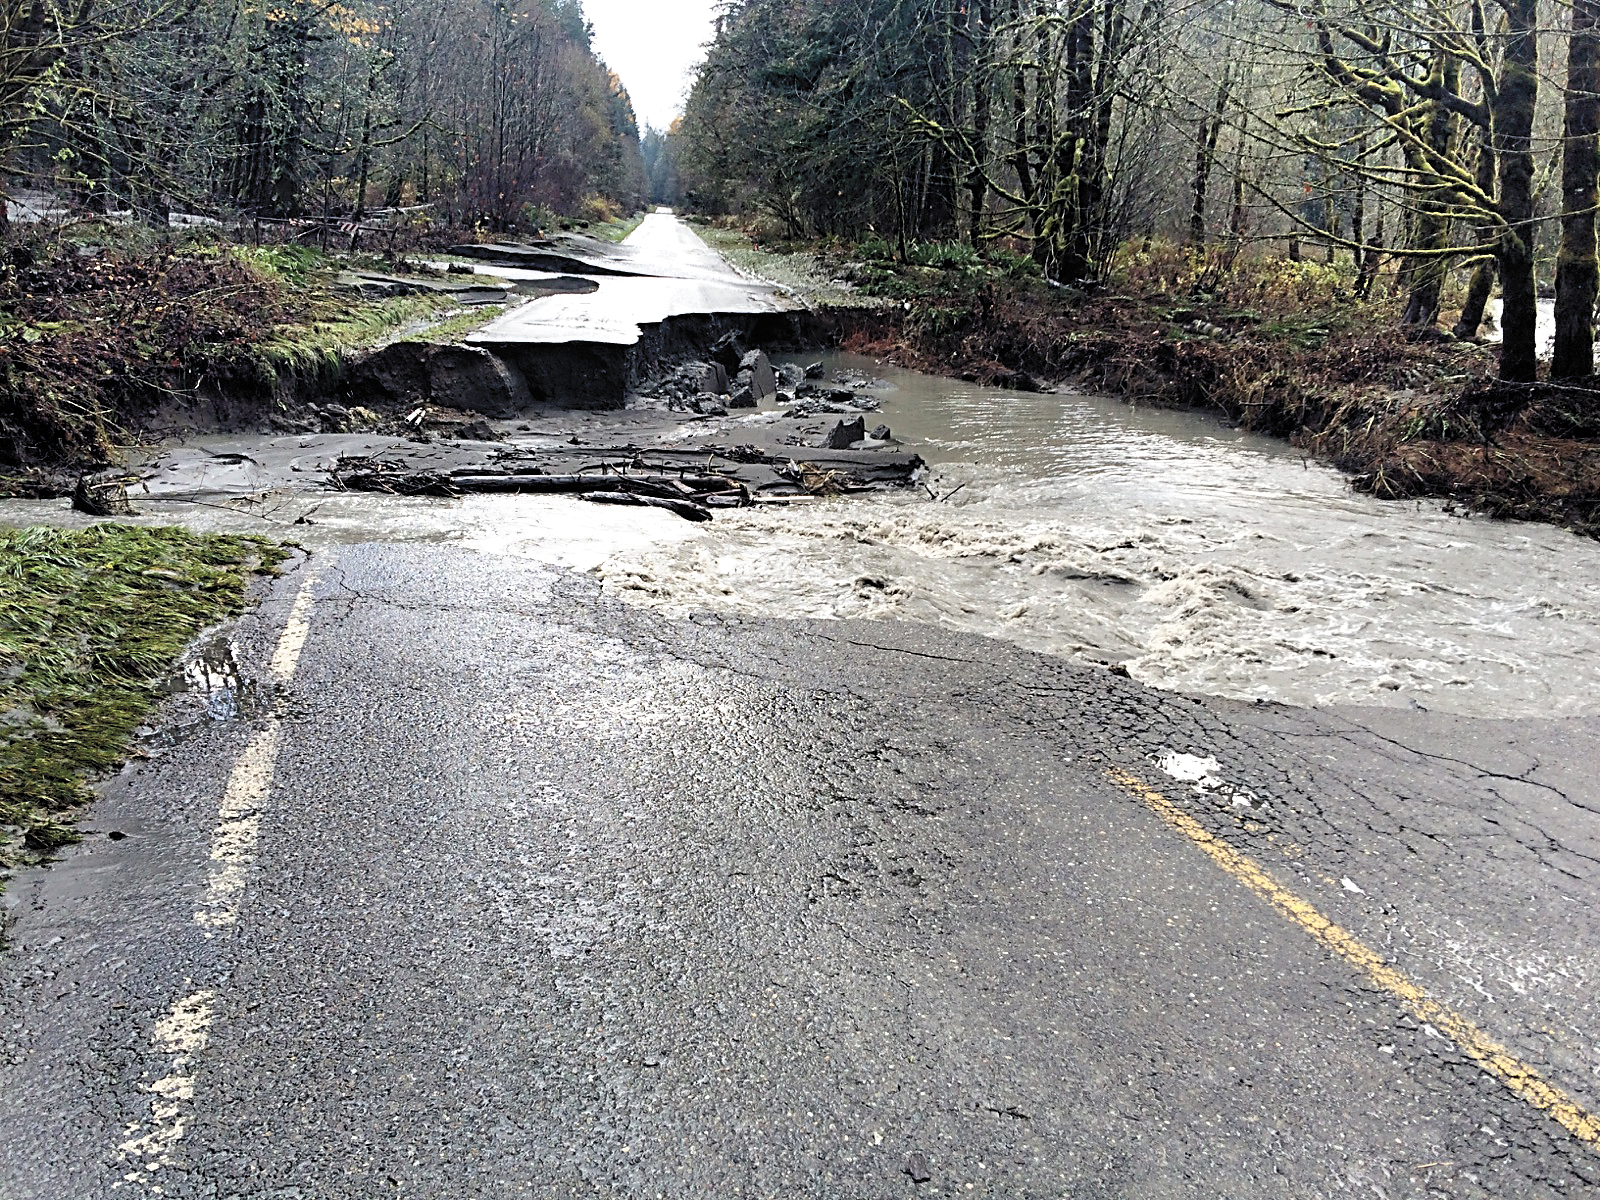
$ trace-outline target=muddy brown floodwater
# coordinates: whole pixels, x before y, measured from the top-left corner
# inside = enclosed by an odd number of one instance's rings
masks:
[[[1600,545],[1549,526],[1460,518],[1434,502],[1382,502],[1352,492],[1341,474],[1305,460],[1282,442],[1240,432],[1197,414],[1135,408],[1102,396],[1020,394],[907,372],[856,356],[825,355],[827,370],[874,378],[883,422],[935,466],[927,488],[719,513],[701,526],[655,510],[602,508],[568,497],[479,495],[452,500],[325,492],[318,483],[339,454],[384,454],[396,440],[356,435],[200,438],[168,450],[135,498],[143,522],[265,534],[317,546],[364,541],[436,541],[533,558],[596,574],[609,594],[679,614],[709,610],[778,617],[865,617],[924,622],[1001,637],[1040,652],[1123,666],[1136,679],[1165,689],[1307,705],[1380,704],[1486,716],[1556,716],[1600,713]],[[536,434],[563,444],[574,421],[587,440],[696,438],[727,446],[756,440],[772,409],[743,416],[665,425],[625,414],[550,414]],[[2,501],[0,523],[88,524],[63,501]],[[808,427],[815,442],[839,417],[819,417]]]
[[[668,546],[619,548],[598,569],[611,593],[678,612],[712,609],[778,616],[875,617],[927,622],[999,636],[1036,650],[1123,665],[1137,680],[1168,689],[1305,704],[1386,704],[1478,715],[1573,715],[1600,710],[1600,545],[1553,527],[1456,517],[1435,502],[1383,502],[1353,492],[1338,472],[1307,461],[1282,442],[1239,432],[1197,414],[1135,408],[1098,396],[1017,394],[894,369],[867,359],[835,354],[827,364],[882,379],[883,417],[898,438],[936,464],[931,492],[732,513]]]

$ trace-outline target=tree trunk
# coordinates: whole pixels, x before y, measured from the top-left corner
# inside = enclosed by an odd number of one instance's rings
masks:
[[[987,171],[989,127],[992,101],[992,85],[990,65],[993,19],[993,0],[978,0],[973,37],[976,46],[973,85],[973,161],[968,180],[969,200],[969,240],[974,247],[979,245],[983,219],[988,192]]]
[[[1504,59],[1492,121],[1499,176],[1499,211],[1504,224],[1497,251],[1504,298],[1500,379],[1515,382],[1531,382],[1537,377],[1536,346],[1537,300],[1534,267],[1535,222],[1533,185],[1534,162],[1531,136],[1537,97],[1537,0],[1501,0],[1507,23]]]
[[[1059,267],[1056,278],[1073,284],[1092,278],[1095,240],[1100,213],[1100,153],[1098,128],[1099,98],[1094,85],[1096,47],[1095,6],[1086,4],[1068,23],[1065,37],[1067,86],[1064,123],[1073,136],[1058,138],[1056,177],[1066,185],[1064,220],[1057,234]],[[1109,18],[1114,4],[1107,0],[1102,16]],[[1102,54],[1109,48],[1103,33],[1098,44]]]
[[[1594,374],[1594,308],[1600,284],[1600,261],[1597,257],[1595,209],[1598,194],[1596,136],[1600,128],[1600,0],[1574,0],[1572,29],[1569,44],[1562,169],[1561,243],[1557,261],[1554,354],[1551,371],[1552,378],[1580,378]]]
[[[1375,229],[1370,241],[1365,242],[1356,293],[1361,300],[1369,299],[1384,253],[1385,223],[1385,211],[1383,198],[1379,195],[1375,208]]]
[[[1365,278],[1368,255],[1365,239],[1368,178],[1365,169],[1368,152],[1367,138],[1364,134],[1356,144],[1355,160],[1356,164],[1354,192],[1351,203],[1351,241],[1354,247],[1352,257],[1357,276],[1359,293],[1359,281]]]
[[[1246,207],[1246,182],[1244,176],[1244,155],[1247,130],[1244,122],[1248,120],[1247,113],[1240,125],[1233,164],[1232,193],[1232,203],[1229,221],[1230,236],[1237,243],[1241,243],[1245,234],[1248,215]]]
[[[358,152],[357,179],[353,219],[358,226],[367,213],[367,193],[371,174],[374,110],[377,102],[377,94],[380,75],[379,59],[376,55],[370,60],[362,121],[362,129]]]
[[[1450,245],[1450,209],[1426,195],[1417,204],[1412,248],[1425,254],[1416,260],[1410,283],[1410,293],[1401,325],[1409,335],[1415,337],[1431,334],[1437,325],[1443,284],[1449,269],[1449,259],[1440,253]],[[1426,181],[1437,180],[1435,161],[1449,159],[1456,128],[1456,118],[1443,102],[1431,101],[1422,135],[1427,149],[1406,145],[1405,152],[1407,163],[1418,177]],[[1460,64],[1452,55],[1445,54],[1435,60],[1432,70],[1447,91],[1454,92],[1458,87]]]
[[[1213,108],[1209,116],[1202,118],[1197,133],[1195,167],[1191,191],[1190,242],[1195,249],[1202,249],[1206,241],[1206,206],[1210,175],[1215,161],[1217,146],[1231,86],[1231,69],[1225,68],[1217,90]]]
[[[1478,336],[1497,276],[1497,264],[1494,258],[1486,258],[1477,264],[1470,278],[1460,317],[1451,332],[1460,340],[1473,340]]]
[[[1477,338],[1497,276],[1497,261],[1493,258],[1485,258],[1477,265],[1469,282],[1468,289],[1460,317],[1452,332],[1458,339],[1469,340]],[[1479,155],[1476,176],[1477,187],[1486,195],[1492,195],[1495,182],[1495,158],[1490,138],[1485,134]],[[1495,239],[1496,226],[1480,227],[1479,236],[1486,243]]]

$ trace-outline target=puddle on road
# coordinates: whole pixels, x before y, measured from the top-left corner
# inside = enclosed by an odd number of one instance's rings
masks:
[[[178,743],[213,723],[267,715],[274,710],[276,698],[271,686],[242,672],[237,646],[225,629],[209,631],[190,647],[173,671],[156,685],[156,693],[173,701],[163,711],[163,721],[142,739],[150,748],[164,748]]]
[[[205,636],[194,645],[179,666],[156,690],[163,695],[189,693],[203,698],[207,714],[215,721],[259,715],[270,710],[271,696],[259,681],[244,676],[239,666],[237,643],[225,633],[218,631]]]

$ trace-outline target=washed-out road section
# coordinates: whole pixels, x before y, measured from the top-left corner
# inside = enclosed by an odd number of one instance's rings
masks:
[[[467,343],[497,350],[527,346],[586,344],[629,347],[641,341],[643,326],[656,326],[671,318],[695,315],[748,316],[799,311],[805,305],[777,286],[740,274],[667,209],[648,214],[626,240],[617,246],[590,240],[581,257],[571,257],[561,265],[570,270],[596,272],[597,289],[585,294],[553,294],[527,302],[468,335]]]
[[[66,862],[14,880],[0,978],[0,1192],[10,1200],[155,1194],[187,1197],[560,1196],[1075,1197],[1588,1197],[1600,1190],[1600,1154],[1395,994],[1222,867],[1204,838],[1252,862],[1585,1113],[1596,1110],[1595,863],[1594,722],[1490,722],[1373,710],[1327,713],[1194,700],[974,636],[885,623],[669,618],[603,600],[592,580],[519,559],[436,545],[331,545],[288,572],[236,631],[240,659],[265,690],[244,717],[207,723],[113,781]]]

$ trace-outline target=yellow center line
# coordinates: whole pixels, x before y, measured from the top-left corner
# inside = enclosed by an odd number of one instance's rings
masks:
[[[1600,1150],[1600,1118],[1588,1112],[1565,1091],[1547,1082],[1532,1065],[1524,1062],[1465,1017],[1437,1001],[1406,975],[1385,963],[1382,957],[1306,902],[1283,888],[1256,862],[1210,833],[1169,799],[1130,772],[1113,767],[1109,777],[1142,800],[1166,822],[1191,840],[1226,872],[1265,899],[1327,949],[1364,973],[1372,982],[1395,997],[1419,1019],[1437,1029],[1523,1101],[1547,1114],[1592,1149]]]

